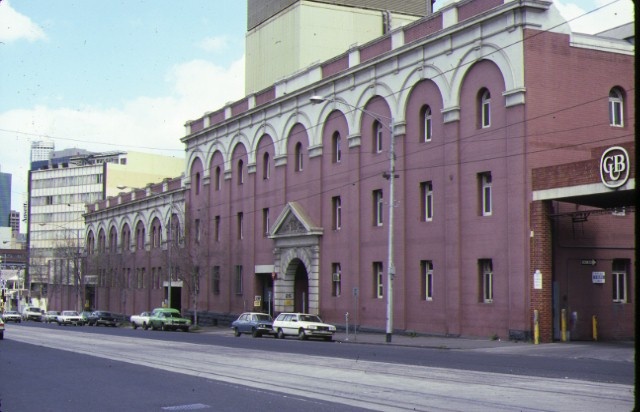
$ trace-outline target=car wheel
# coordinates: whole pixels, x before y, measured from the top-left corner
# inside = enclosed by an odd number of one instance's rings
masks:
[[[235,338],[236,337],[240,337],[241,335],[241,333],[237,327],[233,329],[234,333]]]
[[[147,330],[149,327],[149,325],[145,322],[144,321],[142,326],[144,330]]]
[[[137,325],[136,323],[132,323],[132,327],[135,331],[136,330],[138,326]]]
[[[161,329],[162,331],[166,331],[168,330],[165,324],[163,322],[161,325]]]
[[[284,339],[285,337],[285,336],[282,329],[278,329],[277,336],[280,339]]]
[[[331,342],[332,340],[332,336],[328,336],[324,338],[325,340],[326,341]]]
[[[0,340],[3,340],[4,336],[4,332],[0,332]]]
[[[184,332],[189,332],[189,328],[187,327],[183,327],[182,330]]]
[[[300,329],[298,334],[298,338],[301,340],[304,340],[308,337],[305,334],[304,330],[302,329]]]
[[[261,336],[261,335],[254,327],[252,330],[252,337],[257,338]]]

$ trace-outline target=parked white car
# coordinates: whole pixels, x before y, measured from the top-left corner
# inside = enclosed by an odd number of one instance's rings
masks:
[[[132,315],[130,318],[130,322],[133,328],[134,329],[138,329],[136,328],[141,327],[145,330],[147,330],[150,324],[149,319],[152,313],[150,312],[143,312],[139,315]]]
[[[27,321],[31,320],[38,321],[42,321],[42,312],[43,312],[40,308],[36,307],[28,307],[23,310],[23,315],[22,313],[23,320]]]
[[[323,322],[319,316],[305,313],[280,313],[273,323],[273,329],[276,333],[278,338],[282,339],[286,336],[296,336],[303,341],[308,337],[320,337],[330,342],[336,330],[335,326]]]
[[[70,325],[83,326],[85,322],[84,318],[76,311],[62,311],[60,315],[57,318],[57,323],[60,325]]]

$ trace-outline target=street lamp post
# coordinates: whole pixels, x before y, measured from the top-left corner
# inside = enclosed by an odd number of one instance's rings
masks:
[[[327,101],[338,102],[362,112],[377,120],[384,118],[389,121],[389,125],[386,126],[390,133],[390,147],[389,158],[390,156],[389,170],[382,175],[389,180],[389,214],[388,237],[388,263],[387,276],[386,313],[386,342],[390,343],[392,341],[393,325],[393,281],[395,276],[394,253],[393,235],[394,217],[394,181],[397,176],[395,172],[395,126],[393,117],[387,118],[371,112],[367,110],[342,101],[315,95],[311,97],[310,101],[314,104]],[[385,124],[381,121],[380,124]]]

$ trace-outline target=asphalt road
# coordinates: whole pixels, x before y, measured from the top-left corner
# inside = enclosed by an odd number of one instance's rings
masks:
[[[415,348],[289,340],[236,338],[229,333],[187,333],[156,332],[116,328],[63,327],[33,324],[24,324],[9,328],[5,342],[0,342],[0,392],[3,406],[9,404],[13,391],[5,392],[4,383],[19,379],[21,388],[33,381],[42,381],[44,389],[31,395],[18,391],[27,408],[1,410],[62,410],[40,408],[38,402],[45,398],[53,405],[75,406],[73,394],[77,383],[79,410],[91,399],[102,399],[100,394],[115,394],[97,410],[117,410],[125,405],[136,406],[126,410],[161,410],[172,405],[204,405],[216,410],[355,410],[359,408],[381,410],[629,410],[632,404],[633,364],[616,362],[563,360],[533,357]],[[223,409],[218,396],[221,390],[227,396],[224,405],[232,405],[231,409]],[[629,372],[608,372],[627,368]],[[247,404],[255,396],[261,400]],[[48,394],[56,388],[59,395]]]

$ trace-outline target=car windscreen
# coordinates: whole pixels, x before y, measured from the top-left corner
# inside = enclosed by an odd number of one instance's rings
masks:
[[[269,315],[265,314],[258,314],[260,315],[256,315],[256,320],[261,321],[271,321],[271,317]]]

